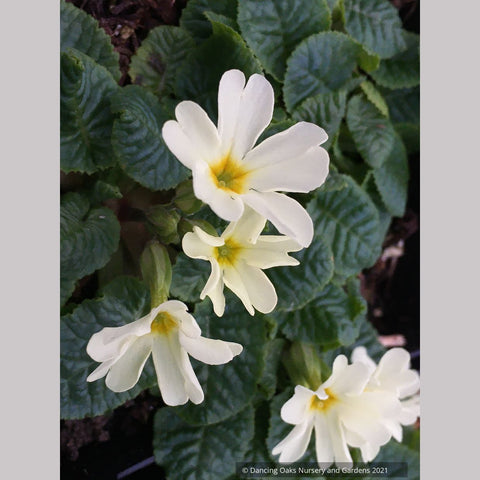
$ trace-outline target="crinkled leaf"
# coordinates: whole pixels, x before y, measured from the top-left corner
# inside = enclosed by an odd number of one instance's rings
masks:
[[[119,54],[115,52],[109,36],[106,33],[98,24],[94,17],[72,4],[62,0],[60,4],[60,37],[61,35],[60,47],[61,51],[65,51],[69,46],[86,54],[99,64],[102,65],[111,73],[115,80],[119,81],[121,74],[119,68]]]
[[[390,214],[399,217],[403,216],[405,211],[407,198],[409,173],[408,160],[405,147],[400,137],[396,134],[393,148],[388,157],[381,167],[374,169],[373,174],[377,188],[386,207]]]
[[[381,94],[370,81],[365,81],[360,84],[360,86],[370,102],[376,107],[383,116],[389,117],[388,105],[387,105],[385,100]]]
[[[389,108],[391,121],[395,124],[398,123],[408,123],[418,125],[420,121],[420,94],[419,87],[415,87],[408,89],[401,89],[395,90],[383,89],[382,93],[386,101]]]
[[[400,18],[397,9],[387,0],[344,0],[345,30],[354,38],[373,52],[378,54],[382,58],[389,58],[406,48],[406,44]]]
[[[315,226],[315,235],[323,239],[332,249],[334,260],[335,270],[346,275],[354,274],[365,268],[372,266],[380,254],[382,239],[378,233],[379,221],[377,210],[368,196],[351,178],[345,175],[343,176],[349,187],[336,191],[324,191],[319,190],[314,198],[308,205],[307,210],[310,214]]]
[[[315,33],[329,29],[331,21],[330,12],[325,0],[287,0],[280,2],[273,0],[241,0],[239,4],[238,22],[243,36],[268,73],[272,74],[278,80],[282,80],[285,73],[286,61],[293,50],[302,40]]]
[[[188,54],[195,44],[189,33],[185,30],[176,26],[164,25],[160,25],[150,31],[147,37],[144,41],[131,60],[129,73],[132,79],[132,83],[144,86],[160,97],[172,92],[176,75],[179,68]]]
[[[358,64],[361,69],[366,72],[369,73],[377,70],[380,64],[380,57],[376,54],[369,51],[364,47],[362,45],[358,58]]]
[[[413,87],[418,86],[420,79],[420,68],[419,35],[409,32],[405,32],[405,37],[407,45],[407,49],[388,59],[382,60],[378,69],[371,73],[372,78],[380,85],[393,89]]]
[[[122,194],[119,187],[110,183],[101,180],[97,180],[89,191],[88,193],[88,197],[92,205],[99,204],[109,199],[117,199],[122,198]]]
[[[261,73],[261,66],[245,43],[241,36],[229,27],[216,22],[212,22],[213,30],[212,36],[192,50],[182,69],[178,72],[176,82],[176,92],[178,97],[194,101],[200,104],[207,112],[214,122],[217,117],[217,97],[219,82],[224,72],[231,69],[240,69],[247,78],[254,73]]]
[[[106,387],[104,378],[87,384],[86,377],[100,364],[90,358],[86,352],[86,346],[91,336],[105,327],[117,327],[131,322],[147,313],[150,303],[148,290],[140,281],[126,277],[118,277],[105,288],[102,297],[95,300],[86,300],[71,313],[62,317],[60,327],[61,347],[61,362],[60,367],[61,387],[61,418],[82,418],[86,416],[94,416],[102,414],[115,408],[138,395],[141,391],[154,385],[156,381],[152,361],[148,361],[136,386],[124,393],[114,393]]]
[[[363,183],[362,188],[366,191],[376,208],[379,216],[379,230],[378,228],[380,238],[385,238],[387,232],[392,220],[392,215],[387,209],[384,203],[376,185],[375,180],[373,176],[373,170],[370,170],[370,174],[368,179]]]
[[[60,110],[61,169],[65,172],[80,172],[90,174],[98,170],[113,166],[115,162],[112,154],[111,137],[113,118],[109,106],[109,99],[119,88],[112,76],[106,68],[96,63],[89,57],[79,51],[69,48],[61,54]]]
[[[185,302],[200,302],[200,294],[204,287],[208,279],[211,270],[210,263],[204,260],[191,258],[180,252],[173,267],[172,280],[170,291],[171,295],[180,299]]]
[[[194,316],[202,330],[202,335],[211,338],[240,343],[243,347],[243,352],[226,365],[216,365],[210,366],[199,362],[193,361],[195,371],[205,394],[205,401],[198,405],[188,404],[177,408],[177,413],[190,424],[209,424],[218,422],[238,413],[252,398],[256,390],[257,383],[262,373],[265,356],[264,352],[266,341],[265,323],[262,317],[249,315],[242,303],[235,297],[227,293],[225,314],[221,317],[216,317],[212,310],[210,301],[205,301],[195,307]]]
[[[206,39],[212,32],[212,26],[205,13],[209,12],[220,15],[229,19],[234,22],[237,16],[237,0],[189,0],[186,6],[182,11],[180,22],[180,26],[191,33],[197,39]]]
[[[364,312],[367,307],[360,308],[362,297],[352,298],[342,288],[329,283],[313,300],[300,309],[292,312],[274,314],[281,331],[291,340],[317,344],[327,348],[334,348],[340,345],[348,345],[354,342],[358,335],[358,324],[357,320]]]
[[[267,399],[269,399],[274,395],[277,384],[277,373],[279,366],[283,349],[286,343],[284,339],[276,338],[267,343],[265,351],[265,359],[263,372],[258,384],[260,393]]]
[[[274,285],[278,296],[278,302],[275,311],[290,311],[300,308],[314,298],[317,292],[321,290],[328,282],[331,278],[333,274],[333,257],[331,249],[327,244],[320,236],[316,236],[309,247],[289,254],[299,260],[300,264],[296,266],[275,267],[265,271],[268,276]]]
[[[316,124],[322,127],[327,133],[329,137],[327,141],[321,146],[328,149],[332,143],[336,134],[340,127],[341,122],[345,114],[346,108],[346,101],[347,91],[343,89],[338,91],[332,92],[321,93],[305,100],[293,113],[293,118],[299,121],[305,120]]]
[[[127,174],[139,183],[152,190],[157,190],[173,188],[189,176],[189,171],[176,158],[165,145],[161,132],[163,125],[169,118],[160,105],[157,98],[150,92],[139,86],[127,86],[112,98],[112,109],[118,116],[114,123],[112,135],[112,142],[117,159]]]
[[[283,93],[287,109],[291,112],[307,98],[320,94],[340,89],[351,77],[356,64],[360,49],[359,45],[346,35],[338,32],[323,32],[311,36],[299,44],[287,61],[287,68]]]
[[[418,153],[420,152],[420,129],[418,124],[402,123],[396,123],[395,128],[396,132],[400,135],[405,146],[407,150],[408,155]]]
[[[71,282],[79,279],[91,273],[105,265],[118,246],[120,234],[120,226],[116,217],[112,211],[106,207],[90,208],[89,200],[77,193],[67,193],[61,200],[60,244],[61,248],[61,270],[62,300],[66,300],[65,296],[72,292]]]
[[[363,94],[353,96],[349,101],[347,109],[347,124],[358,150],[367,164],[375,168],[380,167],[387,158],[392,150],[395,139],[395,132],[388,118],[382,115],[375,105],[368,101]]]
[[[156,462],[165,468],[169,479],[174,480],[223,480],[235,473],[236,463],[242,461],[254,434],[254,410],[249,406],[234,416],[222,422],[205,426],[194,426],[190,425],[177,416],[174,408],[163,408],[158,411],[154,420],[154,430],[153,447]]]

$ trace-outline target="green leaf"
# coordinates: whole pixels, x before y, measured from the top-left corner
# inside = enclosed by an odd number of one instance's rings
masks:
[[[395,128],[396,132],[400,135],[405,146],[407,150],[408,155],[412,154],[416,154],[420,152],[420,132],[419,125],[412,124],[408,123],[396,123]]]
[[[373,176],[373,170],[369,170],[369,177],[362,187],[367,193],[371,199],[375,206],[379,215],[379,238],[385,238],[386,235],[391,223],[392,219],[392,215],[387,210],[376,185],[375,180]]]
[[[200,104],[207,112],[212,120],[216,122],[217,114],[217,97],[219,81],[224,72],[231,69],[240,69],[247,78],[254,73],[261,73],[261,66],[245,43],[241,36],[229,27],[217,22],[212,21],[213,35],[196,48],[192,50],[182,69],[178,72],[176,84],[176,93],[179,98],[192,100]]]
[[[62,197],[61,202],[60,244],[61,250],[61,259],[60,263],[61,273],[61,291],[62,301],[66,300],[73,290],[72,282],[92,273],[105,265],[118,247],[120,235],[120,226],[116,217],[112,211],[105,207],[91,208],[88,200],[77,193],[68,193]]]
[[[338,32],[323,32],[311,36],[299,44],[287,61],[287,68],[283,93],[287,109],[291,112],[307,98],[323,93],[339,90],[351,77],[356,64],[360,49],[359,45],[346,35]]]
[[[391,121],[395,124],[400,123],[409,123],[414,125],[418,125],[420,121],[420,92],[418,87],[413,87],[415,88],[393,90],[383,89],[382,93],[386,101],[389,108]]]
[[[343,89],[339,91],[321,93],[305,100],[300,106],[296,108],[292,115],[295,120],[302,121],[308,121],[316,124],[322,127],[327,133],[329,137],[326,143],[321,146],[328,149],[331,145],[335,136],[339,129],[346,110],[346,101],[347,91]]]
[[[160,25],[150,31],[147,37],[142,43],[140,47],[132,57],[130,65],[129,73],[133,83],[144,86],[160,97],[172,92],[176,75],[179,68],[190,51],[195,45],[194,41],[187,31],[179,27],[167,25]]]
[[[237,16],[237,0],[189,0],[186,6],[182,11],[180,22],[180,26],[191,33],[197,40],[206,39],[212,34],[212,26],[205,14],[206,12],[218,14],[229,19],[234,22]]]
[[[88,197],[92,205],[99,204],[107,200],[112,199],[117,199],[122,198],[122,194],[119,187],[108,182],[101,180],[97,180],[92,187],[88,193]]]
[[[104,169],[114,165],[110,138],[112,129],[113,119],[109,106],[109,100],[112,94],[119,88],[114,79],[107,69],[96,63],[89,57],[78,51],[70,48],[61,54],[60,107],[61,168],[66,173],[74,171],[90,174],[100,169]]]
[[[240,301],[227,292],[226,310],[222,317],[216,317],[212,311],[210,302],[203,302],[195,307],[194,316],[202,330],[202,335],[211,338],[240,343],[243,347],[243,352],[227,364],[210,366],[199,362],[195,362],[194,368],[205,395],[205,401],[199,405],[188,404],[177,408],[177,413],[190,424],[209,424],[218,422],[238,413],[252,398],[256,390],[256,386],[262,374],[265,355],[264,352],[266,341],[265,323],[261,316],[250,316]]]
[[[321,290],[329,281],[333,274],[333,257],[331,249],[324,240],[317,236],[309,247],[290,254],[299,260],[300,264],[296,266],[276,267],[265,271],[268,276],[274,285],[278,296],[278,302],[275,311],[291,311],[300,308],[314,298],[317,292]]]
[[[99,364],[90,358],[86,352],[86,346],[91,336],[104,327],[117,327],[131,322],[143,316],[149,309],[149,298],[147,288],[136,279],[125,277],[118,277],[105,288],[101,298],[94,300],[86,300],[71,313],[62,317],[60,326],[61,350],[60,376],[61,380],[60,390],[61,396],[61,418],[79,418],[100,415],[117,407],[126,401],[135,397],[144,389],[152,387],[156,382],[152,361],[148,362],[136,386],[123,393],[114,393],[106,387],[104,378],[87,384],[86,378]]]
[[[361,94],[354,96],[349,100],[347,110],[347,124],[358,150],[367,164],[375,168],[380,167],[387,158],[392,150],[395,139],[395,132],[389,120],[379,112],[379,110]]]
[[[331,247],[334,257],[335,271],[347,275],[354,274],[373,265],[380,254],[383,238],[378,235],[379,219],[377,211],[369,197],[349,176],[343,176],[349,187],[336,191],[318,191],[315,197],[308,205],[307,210],[310,214],[315,226],[315,236],[319,236]]]
[[[235,473],[236,463],[242,461],[254,434],[254,411],[250,405],[236,415],[220,423],[204,426],[192,426],[185,422],[176,415],[174,408],[163,408],[158,411],[154,420],[154,430],[153,447],[156,462],[165,467],[169,480],[223,480]]]
[[[112,111],[119,115],[114,124],[112,135],[112,142],[115,154],[120,164],[127,174],[139,183],[152,190],[163,190],[172,188],[188,177],[189,171],[176,158],[165,145],[161,132],[163,125],[169,118],[160,105],[157,98],[150,92],[139,86],[127,86],[112,98]]]
[[[282,332],[291,340],[320,345],[326,348],[332,348],[342,345],[348,345],[354,342],[358,335],[358,322],[354,322],[363,311],[352,304],[353,300],[343,289],[332,284],[328,284],[313,300],[301,309],[292,312],[275,314],[275,317]]]
[[[388,211],[394,216],[400,217],[404,215],[406,206],[408,187],[409,171],[408,160],[405,147],[400,137],[396,134],[393,148],[386,160],[380,168],[374,169],[373,174],[377,188]]]
[[[360,84],[361,88],[367,97],[370,102],[376,107],[383,116],[389,117],[388,106],[385,101],[381,94],[370,81],[365,81]]]
[[[282,352],[286,342],[281,338],[275,338],[267,343],[263,372],[258,384],[260,393],[262,394],[264,398],[269,399],[273,396],[276,390],[277,382],[277,373],[279,366]]]
[[[420,81],[420,68],[419,35],[409,32],[405,32],[405,37],[407,45],[407,49],[388,59],[381,61],[379,68],[375,71],[371,73],[372,78],[380,85],[393,89],[413,87],[417,86]]]
[[[387,0],[344,0],[345,18],[345,28],[348,34],[365,46],[371,51],[378,54],[382,58],[388,58],[398,53],[406,48],[406,43],[404,37],[401,22],[396,8]]]
[[[110,72],[117,82],[120,78],[121,74],[119,68],[119,54],[115,52],[112,44],[110,38],[93,17],[71,3],[68,3],[62,0],[60,4],[60,48],[62,52],[71,47],[91,57],[94,61],[103,66]]]
[[[204,287],[209,277],[211,268],[209,262],[191,258],[180,252],[177,258],[175,265],[173,266],[172,281],[170,289],[171,295],[185,302],[200,302],[200,294]]]
[[[380,64],[380,57],[376,54],[370,52],[362,46],[358,58],[358,64],[361,69],[366,72],[369,73],[377,70]]]
[[[238,22],[243,36],[247,43],[264,66],[266,71],[274,76],[277,80],[281,81],[285,73],[286,61],[293,50],[302,40],[315,33],[330,29],[331,21],[330,12],[325,0],[285,0],[281,2],[273,0],[241,0],[239,4]]]

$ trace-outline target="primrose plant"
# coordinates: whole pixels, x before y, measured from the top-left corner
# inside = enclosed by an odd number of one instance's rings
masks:
[[[238,478],[237,464],[303,461],[351,466],[361,462],[406,462],[412,479],[418,477],[419,374],[411,369],[408,351],[398,348],[385,351],[367,317],[367,305],[360,292],[360,272],[376,263],[392,218],[405,214],[410,163],[418,152],[418,35],[404,30],[396,9],[386,0],[224,0],[189,0],[180,17],[180,24],[153,27],[130,61],[127,86],[109,37],[85,11],[61,0],[61,372],[62,418],[75,419],[107,414],[134,397],[156,398],[153,439],[155,459],[170,479]]]

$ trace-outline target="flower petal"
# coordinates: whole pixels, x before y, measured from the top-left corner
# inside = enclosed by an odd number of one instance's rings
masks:
[[[295,394],[282,406],[280,414],[282,419],[287,423],[292,424],[299,424],[305,421],[309,414],[309,408],[312,398],[315,394],[313,391],[298,384],[295,388]]]
[[[210,259],[212,270],[207,282],[200,295],[200,299],[204,299],[207,295],[212,302],[215,314],[220,317],[223,315],[225,308],[225,298],[223,292],[224,285],[221,268],[216,260]]]
[[[221,246],[225,244],[224,239],[220,237],[211,235],[206,232],[199,227],[194,225],[193,230],[195,234],[202,242],[212,247],[217,247]]]
[[[254,246],[244,246],[242,253],[242,259],[249,265],[263,269],[279,266],[295,266],[299,264],[298,260],[289,256],[287,252],[298,251],[302,248],[296,241],[284,236],[270,236],[260,236]]]
[[[266,219],[261,215],[246,205],[244,211],[239,221],[230,223],[222,234],[222,238],[224,239],[232,237],[239,243],[244,244],[246,243],[251,244],[255,244],[260,234],[265,227]]]
[[[249,299],[254,308],[263,313],[270,313],[276,306],[278,299],[274,286],[263,271],[256,267],[251,266],[240,260],[236,265],[236,269],[245,287]]]
[[[295,200],[282,194],[274,192],[258,192],[251,190],[242,196],[243,201],[252,208],[272,222],[279,232],[293,239],[303,247],[309,246],[313,238],[313,223],[309,215],[303,207]]]
[[[249,79],[241,97],[238,112],[236,127],[233,137],[231,154],[236,160],[241,160],[245,155],[253,146],[260,135],[269,124],[272,118],[274,105],[274,93],[271,84],[262,76],[258,74],[253,74]]]
[[[226,286],[240,299],[249,313],[253,316],[255,313],[252,303],[249,297],[248,292],[243,280],[235,268],[231,267],[223,269],[223,281]]]
[[[184,132],[197,152],[197,155],[207,163],[210,164],[217,162],[221,157],[220,148],[220,141],[217,129],[206,113],[197,103],[190,101],[182,101],[176,106],[175,113],[178,122]]]
[[[188,257],[200,259],[207,260],[213,256],[214,252],[213,247],[209,245],[202,241],[196,233],[192,232],[188,232],[183,236],[182,243],[182,248],[184,252]]]
[[[315,430],[315,443],[317,462],[322,464],[325,463],[325,467],[329,466],[333,463],[334,459],[334,453],[331,439],[329,429],[325,415],[319,415],[321,414],[315,416],[315,420],[314,424]]]
[[[364,346],[358,346],[352,351],[351,358],[351,362],[354,363],[360,362],[365,364],[368,368],[371,375],[375,370],[376,370],[377,366],[375,362],[369,357],[367,350]]]
[[[224,73],[220,81],[218,93],[218,132],[221,140],[222,150],[222,155],[226,154],[230,151],[237,124],[239,114],[240,102],[245,84],[245,75],[239,70],[232,69]]]
[[[273,448],[272,453],[274,456],[280,453],[279,462],[282,463],[288,463],[295,462],[303,456],[308,446],[312,432],[313,424],[312,418],[310,420],[295,426],[287,436]]]
[[[252,172],[250,178],[250,187],[260,191],[277,191],[308,192],[322,185],[328,175],[329,167],[329,156],[326,150],[317,146],[328,138],[324,130],[312,123],[300,122],[286,130],[267,139],[247,154],[244,160],[247,168]]]
[[[152,350],[152,343],[150,335],[145,335],[136,339],[129,347],[126,351],[111,367],[106,377],[106,384],[108,388],[115,392],[122,392],[130,389],[136,384],[140,376],[146,361]]]
[[[185,404],[189,398],[186,392],[184,376],[182,371],[181,346],[179,342],[178,335],[170,334],[172,335],[155,335],[152,344],[152,355],[157,376],[158,385],[164,401],[167,405],[173,406]]]
[[[197,164],[193,172],[193,185],[195,196],[199,199],[208,204],[217,215],[227,221],[235,221],[240,218],[244,210],[244,203],[238,195],[219,188],[215,185],[211,171],[209,166],[205,164]]]
[[[185,390],[188,397],[194,404],[200,404],[204,399],[204,394],[200,384],[192,367],[190,360],[186,351],[182,349],[180,353],[180,360],[181,370],[183,374]]]
[[[326,423],[327,423],[331,441],[335,460],[335,463],[345,463],[347,468],[353,465],[351,456],[345,439],[345,435],[339,419],[336,415],[326,415]]]
[[[189,169],[193,170],[196,164],[203,161],[199,156],[198,152],[193,144],[178,122],[170,119],[169,121],[165,122],[162,128],[162,136],[165,143],[169,149],[181,163]]]
[[[112,365],[116,362],[117,358],[112,358],[112,359],[105,361],[98,366],[87,378],[86,381],[89,382],[95,381],[99,379],[104,377],[108,372]]]
[[[236,343],[202,337],[195,338],[193,339],[180,333],[179,339],[182,346],[185,349],[189,355],[202,362],[211,365],[219,365],[227,363],[233,359],[234,357],[242,352],[243,348],[240,344]]]

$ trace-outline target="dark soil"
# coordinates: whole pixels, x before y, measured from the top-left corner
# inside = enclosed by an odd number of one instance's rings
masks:
[[[128,480],[165,479],[163,468],[153,463],[152,438],[153,413],[163,404],[161,399],[145,391],[135,399],[128,402],[108,415],[80,420],[61,420],[61,478],[67,480],[114,480],[124,478]],[[410,158],[411,177],[407,210],[404,217],[393,221],[384,244],[384,254],[373,267],[362,274],[362,291],[368,303],[370,319],[381,335],[402,335],[405,340],[405,348],[411,352],[413,367],[419,370],[420,362],[419,348],[420,312],[419,292],[420,284],[419,187],[419,158]],[[128,68],[131,57],[151,28],[161,24],[177,24],[180,13],[188,0],[68,0],[93,16],[111,37],[115,50],[119,52],[122,76],[119,84],[124,85],[130,83]],[[391,0],[392,4],[398,8],[405,28],[419,33],[419,0]],[[138,467],[137,472],[127,473],[131,466]]]

